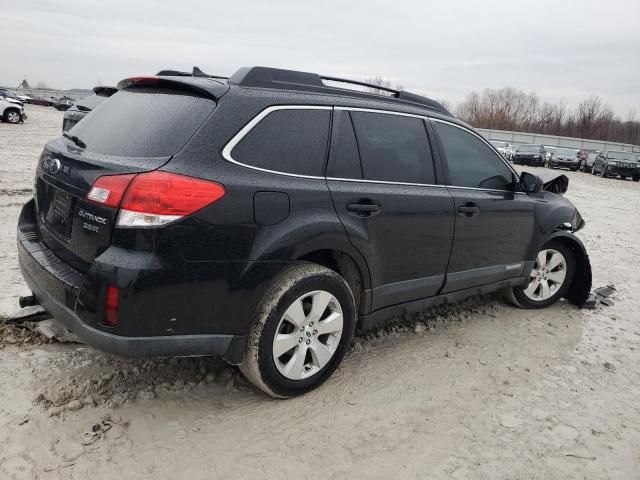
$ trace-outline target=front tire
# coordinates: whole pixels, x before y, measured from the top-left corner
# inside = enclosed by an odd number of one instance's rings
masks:
[[[9,123],[16,124],[20,122],[22,118],[19,109],[9,108],[4,113],[4,120]]]
[[[633,181],[636,182],[640,181],[640,175],[634,175],[632,178]]]
[[[561,242],[557,240],[551,240],[544,245],[536,257],[535,264],[530,274],[530,280],[527,285],[520,287],[512,287],[506,291],[506,297],[512,303],[521,308],[530,309],[544,308],[551,305],[564,296],[567,292],[573,280],[576,262],[574,253]]]
[[[250,331],[247,348],[240,369],[253,384],[269,395],[279,398],[289,398],[305,393],[316,388],[329,378],[341,362],[349,347],[355,329],[356,311],[353,295],[346,281],[334,271],[316,264],[304,262],[291,266],[276,278],[258,306],[256,317]]]

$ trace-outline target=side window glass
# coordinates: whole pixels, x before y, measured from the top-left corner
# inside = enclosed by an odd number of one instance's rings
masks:
[[[449,171],[450,183],[455,186],[507,190],[511,190],[513,186],[513,172],[487,145],[474,135],[460,128],[434,121],[433,125],[441,141]]]
[[[322,177],[326,158],[330,123],[330,111],[319,109],[293,109],[273,111],[260,121],[234,148],[231,153],[232,158],[237,161],[248,165],[282,172]]]
[[[389,114],[385,114],[362,112],[351,112],[354,127],[360,153],[364,178],[370,180],[376,180],[414,183],[435,184],[435,179],[433,160],[425,126],[422,119]]]
[[[355,179],[362,179],[362,171],[358,149],[350,115],[348,111],[338,111],[334,113],[334,137],[335,145],[327,169],[327,177]]]

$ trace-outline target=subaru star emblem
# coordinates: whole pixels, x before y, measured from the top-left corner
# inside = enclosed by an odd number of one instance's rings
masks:
[[[50,157],[46,157],[43,162],[43,170],[51,175],[56,175],[60,171],[61,167],[61,163],[59,159]]]

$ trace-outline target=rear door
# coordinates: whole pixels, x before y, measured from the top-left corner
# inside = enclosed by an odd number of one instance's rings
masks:
[[[435,295],[442,286],[453,235],[453,201],[447,189],[437,184],[432,152],[425,124],[421,118],[366,111],[335,109],[330,156],[326,174],[329,187],[335,207],[352,243],[368,261],[373,289],[371,310]]]
[[[76,139],[60,138],[47,144],[39,162],[36,175],[35,194],[39,228],[43,241],[61,258],[80,271],[86,271],[93,260],[109,246],[118,208],[106,207],[87,201],[86,196],[94,182],[101,176],[120,174],[134,174],[159,168],[181,149],[214,109],[216,104],[213,100],[185,92],[161,88],[131,88],[118,92],[67,133]]]
[[[455,202],[455,234],[443,293],[449,292],[520,276],[523,270],[526,254],[533,238],[535,201],[526,195],[515,191],[516,175],[503,159],[482,139],[470,130],[448,122],[432,120],[432,124],[437,136],[448,186]]]

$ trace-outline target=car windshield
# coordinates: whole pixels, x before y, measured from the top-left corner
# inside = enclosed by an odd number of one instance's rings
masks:
[[[636,154],[635,154],[631,152],[613,151],[609,151],[608,153],[607,151],[607,158],[617,160],[625,160],[636,161],[637,159]]]
[[[506,142],[496,141],[491,141],[490,143],[496,148],[506,148]]]
[[[518,152],[523,153],[540,153],[540,147],[537,145],[523,145],[518,148]]]
[[[556,154],[568,156],[574,156],[578,153],[573,149],[565,148],[557,148],[554,153]]]

